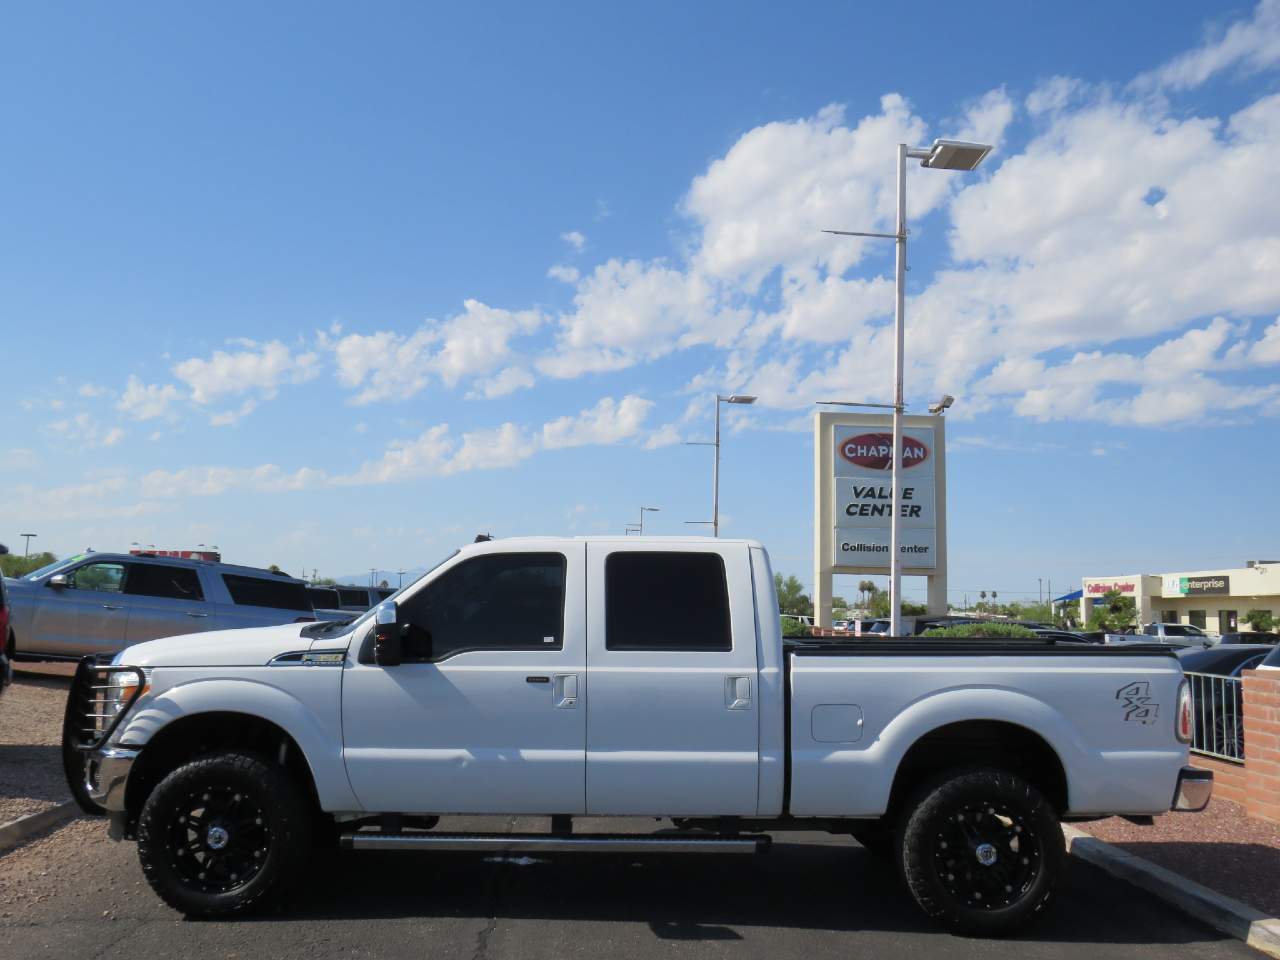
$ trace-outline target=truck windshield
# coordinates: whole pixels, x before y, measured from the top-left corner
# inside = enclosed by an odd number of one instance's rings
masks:
[[[355,620],[325,621],[303,629],[303,634],[312,637],[324,636],[355,629],[372,618],[377,608],[376,605],[360,614]],[[423,573],[408,584],[402,587],[386,599],[395,599],[401,594],[410,589],[444,563],[456,556],[460,551],[456,549],[450,554],[428,568]]]
[[[61,560],[57,560],[25,575],[22,579],[29,581],[37,580],[60,569],[68,566],[84,558],[87,554],[79,554]]]

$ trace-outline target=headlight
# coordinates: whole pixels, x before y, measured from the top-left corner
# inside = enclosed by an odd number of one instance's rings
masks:
[[[100,697],[96,699],[94,722],[95,731],[99,736],[108,729],[118,715],[133,701],[135,693],[138,689],[138,675],[130,671],[111,672],[107,682],[100,691]],[[139,698],[149,691],[149,672],[143,670],[143,683]]]

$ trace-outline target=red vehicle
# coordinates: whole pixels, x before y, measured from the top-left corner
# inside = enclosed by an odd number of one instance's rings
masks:
[[[13,639],[9,627],[9,608],[3,576],[0,576],[0,692],[10,683],[12,675]],[[8,553],[7,548],[0,544],[0,554]]]

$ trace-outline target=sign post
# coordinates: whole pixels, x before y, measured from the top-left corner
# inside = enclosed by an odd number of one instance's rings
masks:
[[[896,499],[899,513],[899,552],[903,574],[928,577],[928,613],[947,613],[945,446],[944,418],[940,416],[903,416],[898,488],[894,490],[891,475],[893,443],[892,419],[889,415],[815,412],[815,624],[829,629],[832,619],[833,578],[835,574],[890,574],[890,523]]]

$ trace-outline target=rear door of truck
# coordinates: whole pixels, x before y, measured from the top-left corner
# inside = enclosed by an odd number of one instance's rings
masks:
[[[754,815],[757,811],[759,764],[759,718],[755,608],[748,547],[743,543],[632,542],[619,540],[588,543],[586,802],[589,815]]]

